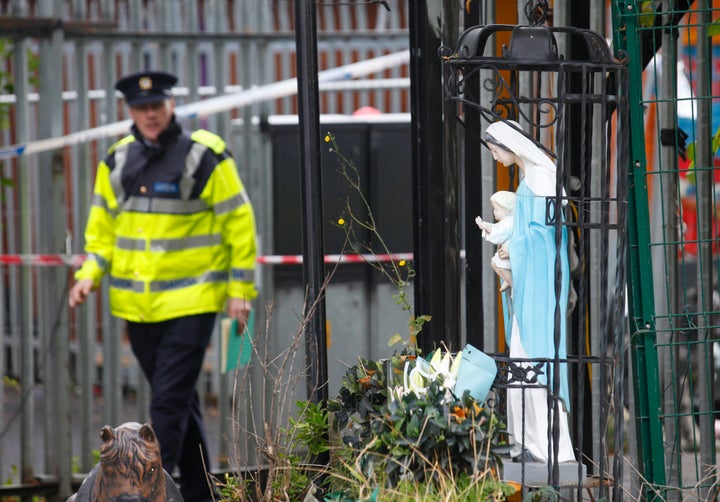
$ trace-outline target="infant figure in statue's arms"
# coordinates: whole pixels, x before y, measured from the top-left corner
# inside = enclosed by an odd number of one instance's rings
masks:
[[[490,199],[491,204],[496,223],[492,223],[485,221],[479,216],[474,220],[482,231],[482,235],[485,240],[498,246],[498,250],[493,256],[491,260],[491,265],[493,269],[501,279],[501,285],[500,290],[503,291],[512,286],[512,275],[510,261],[508,257],[502,258],[500,255],[500,247],[511,237],[513,226],[513,214],[515,206],[516,194],[509,191],[498,191],[493,194]]]

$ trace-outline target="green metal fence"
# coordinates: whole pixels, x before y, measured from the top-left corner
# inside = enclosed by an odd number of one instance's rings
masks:
[[[717,495],[716,420],[720,415],[718,379],[720,311],[717,259],[718,247],[717,188],[720,178],[715,159],[718,150],[720,109],[720,81],[716,62],[720,47],[716,35],[720,9],[712,6],[718,2],[688,0],[671,2],[613,1],[614,46],[617,58],[626,58],[629,66],[630,130],[629,264],[628,289],[634,399],[643,496],[648,500],[711,500]]]

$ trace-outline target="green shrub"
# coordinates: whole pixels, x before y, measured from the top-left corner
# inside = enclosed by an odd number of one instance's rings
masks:
[[[432,373],[420,390],[414,389],[407,376],[418,364],[427,365],[413,354],[401,354],[386,360],[377,361],[360,359],[358,363],[347,370],[337,398],[328,401],[328,408],[334,417],[333,426],[343,444],[352,450],[351,457],[356,457],[363,474],[369,478],[378,478],[379,471],[383,472],[382,479],[390,486],[397,486],[402,480],[422,481],[442,474],[448,476],[469,475],[495,469],[498,459],[493,449],[506,427],[493,411],[482,406],[467,391],[461,396],[454,396],[452,389],[452,374]]]

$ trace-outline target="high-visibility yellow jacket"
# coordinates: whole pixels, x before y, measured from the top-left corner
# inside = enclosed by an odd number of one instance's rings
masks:
[[[110,306],[113,315],[136,322],[156,322],[183,316],[223,310],[227,296],[252,300],[258,295],[254,285],[256,255],[255,224],[253,210],[233,160],[220,136],[199,129],[188,136],[174,120],[171,125],[160,137],[160,146],[150,147],[134,135],[127,136],[111,147],[105,160],[99,163],[95,183],[93,201],[85,234],[87,259],[75,275],[76,280],[91,278],[98,286],[104,274],[109,273]]]

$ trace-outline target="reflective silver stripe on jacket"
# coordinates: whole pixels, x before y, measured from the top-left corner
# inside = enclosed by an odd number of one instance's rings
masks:
[[[150,282],[150,292],[162,292],[180,289],[203,283],[226,282],[228,276],[227,272],[221,271],[210,271],[198,277],[179,278],[177,279],[156,281]],[[140,293],[144,292],[144,282],[110,276],[110,286],[119,289],[129,290]]]
[[[180,183],[180,195],[182,200],[188,200],[195,184],[194,174],[199,167],[202,158],[208,147],[200,143],[194,143],[187,155],[185,161],[185,168]]]
[[[144,282],[127,279],[119,278],[114,276],[110,276],[109,283],[110,287],[118,289],[129,290],[138,293],[144,293]]]
[[[109,207],[108,201],[101,195],[94,193],[92,196],[91,205],[102,209],[110,214],[112,218],[116,218],[119,212],[117,209],[113,210]]]
[[[188,237],[172,239],[168,238],[162,239],[149,239],[149,250],[156,252],[177,251],[193,248],[204,247],[221,244],[223,239],[220,234],[212,234],[208,235],[200,235]],[[131,251],[142,251],[146,249],[147,239],[136,239],[124,237],[118,237],[115,246],[120,249]]]
[[[220,203],[214,205],[213,209],[216,215],[220,215],[233,210],[245,204],[249,203],[248,197],[244,189],[242,192]]]
[[[94,193],[92,197],[91,204],[98,207],[103,209],[109,212],[111,212],[108,204],[106,199],[102,196],[98,194]]]
[[[150,292],[161,292],[180,289],[193,286],[199,284],[205,283],[226,282],[228,278],[228,274],[227,271],[209,271],[197,277],[177,278],[179,279],[154,281],[150,283]]]
[[[181,215],[198,213],[210,209],[206,202],[200,199],[185,200],[177,199],[170,199],[146,197],[129,197],[123,205],[123,210],[128,211],[147,213],[155,213],[176,214]]]
[[[125,198],[125,193],[122,184],[122,175],[127,159],[128,145],[125,144],[115,150],[114,156],[115,162],[115,166],[110,175],[110,183],[118,204],[118,208],[122,207],[122,203]]]
[[[231,268],[231,276],[232,280],[238,281],[249,282],[254,282],[255,271],[252,269],[245,269]]]
[[[209,271],[197,277],[192,277],[180,278],[169,280],[161,280],[149,282],[150,291],[154,293],[180,289],[193,286],[199,284],[208,283],[227,282],[228,274],[226,271]],[[140,293],[144,292],[144,282],[110,276],[110,286],[119,289],[129,290]],[[254,272],[249,270],[233,269],[232,271],[233,279],[250,282],[254,276]],[[241,276],[236,275],[240,272]]]
[[[108,261],[103,258],[102,256],[92,253],[91,253],[87,255],[86,260],[91,261],[95,261],[101,269],[106,271],[108,270],[110,265]]]

